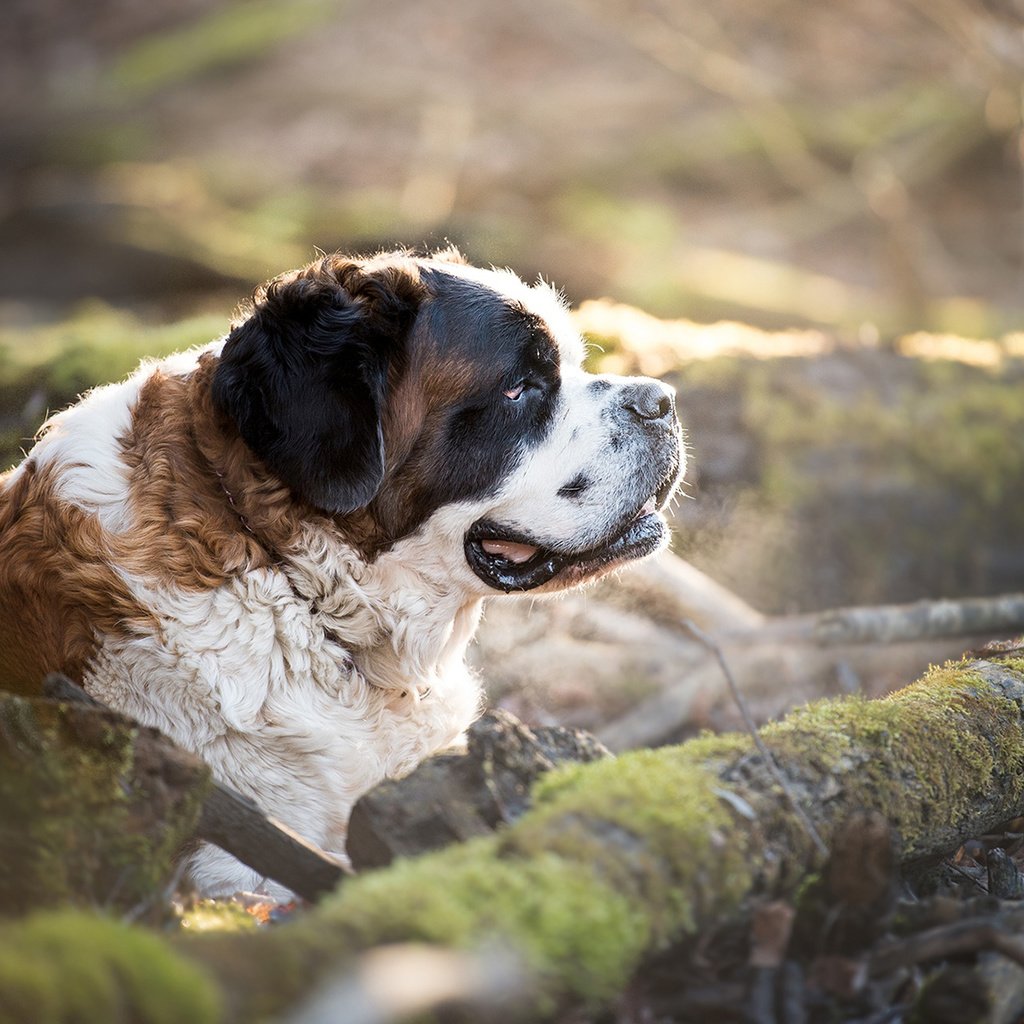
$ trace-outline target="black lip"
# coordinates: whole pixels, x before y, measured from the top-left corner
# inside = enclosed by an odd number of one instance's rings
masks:
[[[587,551],[575,553],[562,553],[541,547],[531,559],[522,563],[513,563],[490,556],[482,550],[483,539],[500,539],[537,546],[535,540],[486,520],[476,522],[466,534],[464,545],[467,561],[478,577],[489,586],[505,593],[527,591],[542,586],[567,569],[571,569],[573,577],[580,581],[609,564],[641,557],[656,550],[663,540],[667,527],[659,514],[652,512],[631,520],[621,532],[605,543]]]

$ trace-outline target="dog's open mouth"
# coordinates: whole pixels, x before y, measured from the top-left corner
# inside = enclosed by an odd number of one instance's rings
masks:
[[[466,536],[465,549],[467,560],[478,577],[491,587],[506,592],[532,590],[545,584],[561,574],[565,574],[567,583],[580,582],[602,569],[649,554],[661,545],[667,528],[658,511],[657,498],[652,496],[616,534],[598,546],[582,552],[566,553],[541,546],[525,535],[486,520],[480,520],[471,527]]]

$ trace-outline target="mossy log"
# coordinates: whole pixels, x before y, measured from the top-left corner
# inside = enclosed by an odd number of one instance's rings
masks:
[[[260,1020],[301,1002],[360,951],[394,941],[421,941],[466,948],[495,935],[521,950],[537,981],[526,1016],[537,1019],[569,1003],[599,1004],[616,996],[646,954],[737,912],[752,894],[790,895],[822,861],[748,735],[705,736],[677,747],[643,751],[551,772],[537,784],[533,809],[502,832],[360,877],[295,922],[256,933],[182,936],[166,954],[190,978],[223,1020]],[[939,854],[1019,813],[1024,803],[1024,659],[962,662],[930,671],[920,682],[880,700],[842,699],[809,705],[761,731],[792,790],[827,843],[847,816],[866,808],[883,812],[901,838],[904,859]],[[83,939],[89,928],[109,929],[109,923],[81,918],[66,935],[38,918],[0,928],[0,965],[15,955],[33,971],[0,972],[0,1021],[15,1020],[4,1008],[26,1005],[35,986],[54,992],[69,964],[98,973],[104,999],[123,975],[112,953]],[[50,1001],[43,1020],[105,1019],[70,998]],[[125,929],[118,955],[129,960],[153,937]],[[161,1019],[132,1004],[138,1020]]]

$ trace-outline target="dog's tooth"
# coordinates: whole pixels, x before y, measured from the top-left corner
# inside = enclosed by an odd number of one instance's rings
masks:
[[[489,539],[481,541],[481,546],[485,553],[505,558],[509,561],[517,564],[526,562],[537,553],[537,547],[531,545],[505,540]]]

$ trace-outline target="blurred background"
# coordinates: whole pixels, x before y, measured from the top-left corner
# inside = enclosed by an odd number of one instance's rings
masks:
[[[324,250],[456,239],[472,258],[554,277],[576,301],[606,294],[662,315],[737,317],[762,325],[810,323],[885,334],[927,328],[990,336],[1018,325],[1022,307],[1020,110],[1024,44],[1019,0],[773,0],[708,4],[679,0],[111,0],[9,0],[2,23],[1,298],[25,319],[53,317],[92,297],[164,317],[219,305],[256,281]]]
[[[1019,589],[1024,578],[1024,326],[1021,103],[1024,66],[1024,4],[1019,0],[717,0],[89,0],[8,0],[0,27],[0,436],[5,465],[16,459],[45,415],[91,384],[124,373],[137,358],[220,335],[234,306],[261,280],[324,251],[457,243],[474,262],[511,266],[529,280],[540,274],[564,288],[598,345],[594,363],[660,373],[676,382],[693,452],[689,497],[677,509],[677,550],[765,611]],[[779,334],[693,328],[725,318]]]

